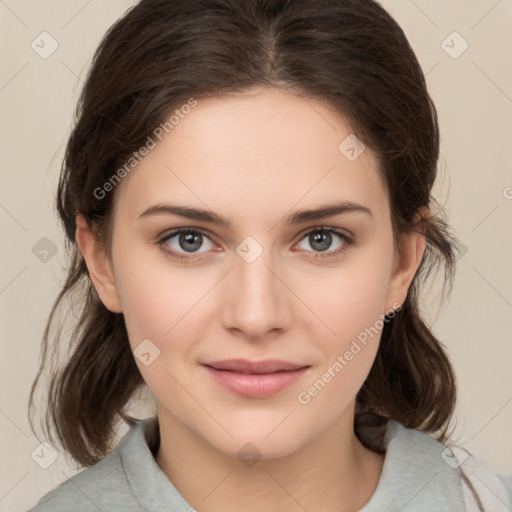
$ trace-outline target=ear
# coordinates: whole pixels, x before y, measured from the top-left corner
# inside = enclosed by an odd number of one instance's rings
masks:
[[[404,303],[407,296],[408,290],[421,262],[424,253],[425,245],[425,235],[426,223],[423,219],[428,217],[429,213],[428,207],[420,207],[412,220],[415,228],[411,233],[403,234],[401,238],[401,242],[396,254],[393,272],[390,280],[386,302],[386,312],[397,309],[396,305]]]
[[[122,309],[115,284],[114,277],[110,261],[107,256],[103,245],[97,238],[90,228],[85,218],[82,214],[76,214],[76,229],[75,238],[79,249],[86,263],[91,278],[97,292],[106,308],[113,312],[120,313]]]

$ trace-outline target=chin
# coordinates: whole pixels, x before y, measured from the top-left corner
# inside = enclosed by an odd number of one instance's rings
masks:
[[[296,452],[307,440],[290,440],[288,437],[288,442],[283,438],[277,438],[271,442],[263,436],[260,437],[248,435],[244,441],[237,441],[230,440],[225,443],[212,445],[218,450],[222,452],[229,457],[239,460],[249,467],[253,466],[259,461],[280,459],[288,456]]]
[[[288,419],[283,421],[287,414],[280,414],[278,419],[270,421],[253,421],[250,425],[243,422],[230,425],[226,424],[226,428],[233,437],[226,435],[218,436],[214,439],[211,438],[211,431],[207,432],[206,440],[213,447],[230,457],[242,460],[245,456],[263,460],[268,460],[282,458],[292,454],[311,441],[310,437],[305,437],[304,433],[307,429],[295,422],[288,423]]]

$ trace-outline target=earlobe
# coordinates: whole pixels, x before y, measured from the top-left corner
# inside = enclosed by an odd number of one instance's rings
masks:
[[[395,308],[393,304],[403,304],[407,296],[408,290],[421,263],[426,245],[425,234],[426,222],[424,219],[429,215],[429,209],[423,206],[415,215],[413,222],[415,226],[415,230],[410,233],[402,234],[400,247],[396,255],[394,270],[389,284],[387,302],[386,306],[388,311]]]
[[[92,231],[83,215],[78,213],[76,216],[76,230],[75,237],[77,245],[86,263],[91,278],[97,292],[106,308],[113,312],[120,313],[122,310],[118,295],[111,264],[105,252],[103,244],[98,240]]]

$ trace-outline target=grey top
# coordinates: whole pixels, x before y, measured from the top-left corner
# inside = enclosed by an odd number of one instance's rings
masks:
[[[404,512],[457,512],[486,510],[512,512],[512,478],[494,472],[482,473],[483,466],[475,465],[475,458],[466,452],[461,456],[422,432],[407,428],[392,420],[388,420],[383,443],[386,453],[383,468],[376,490],[361,512],[399,511]],[[184,499],[155,461],[159,443],[158,420],[155,416],[131,422],[129,431],[110,454],[101,461],[66,480],[42,497],[30,512],[192,512],[196,511]],[[499,499],[487,508],[477,506],[477,502],[471,493],[461,470],[465,465],[470,469],[469,480],[473,483],[479,481],[480,488],[490,491],[488,499]]]

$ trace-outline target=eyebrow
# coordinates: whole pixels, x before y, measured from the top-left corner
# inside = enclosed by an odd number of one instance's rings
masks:
[[[307,222],[319,220],[338,215],[356,212],[361,212],[373,217],[372,211],[367,207],[357,203],[349,201],[344,201],[333,204],[323,205],[310,209],[298,210],[283,218],[284,225],[296,225]],[[168,204],[160,203],[149,207],[142,212],[137,219],[159,215],[173,215],[221,226],[231,229],[231,222],[227,219],[220,215],[208,210]]]

